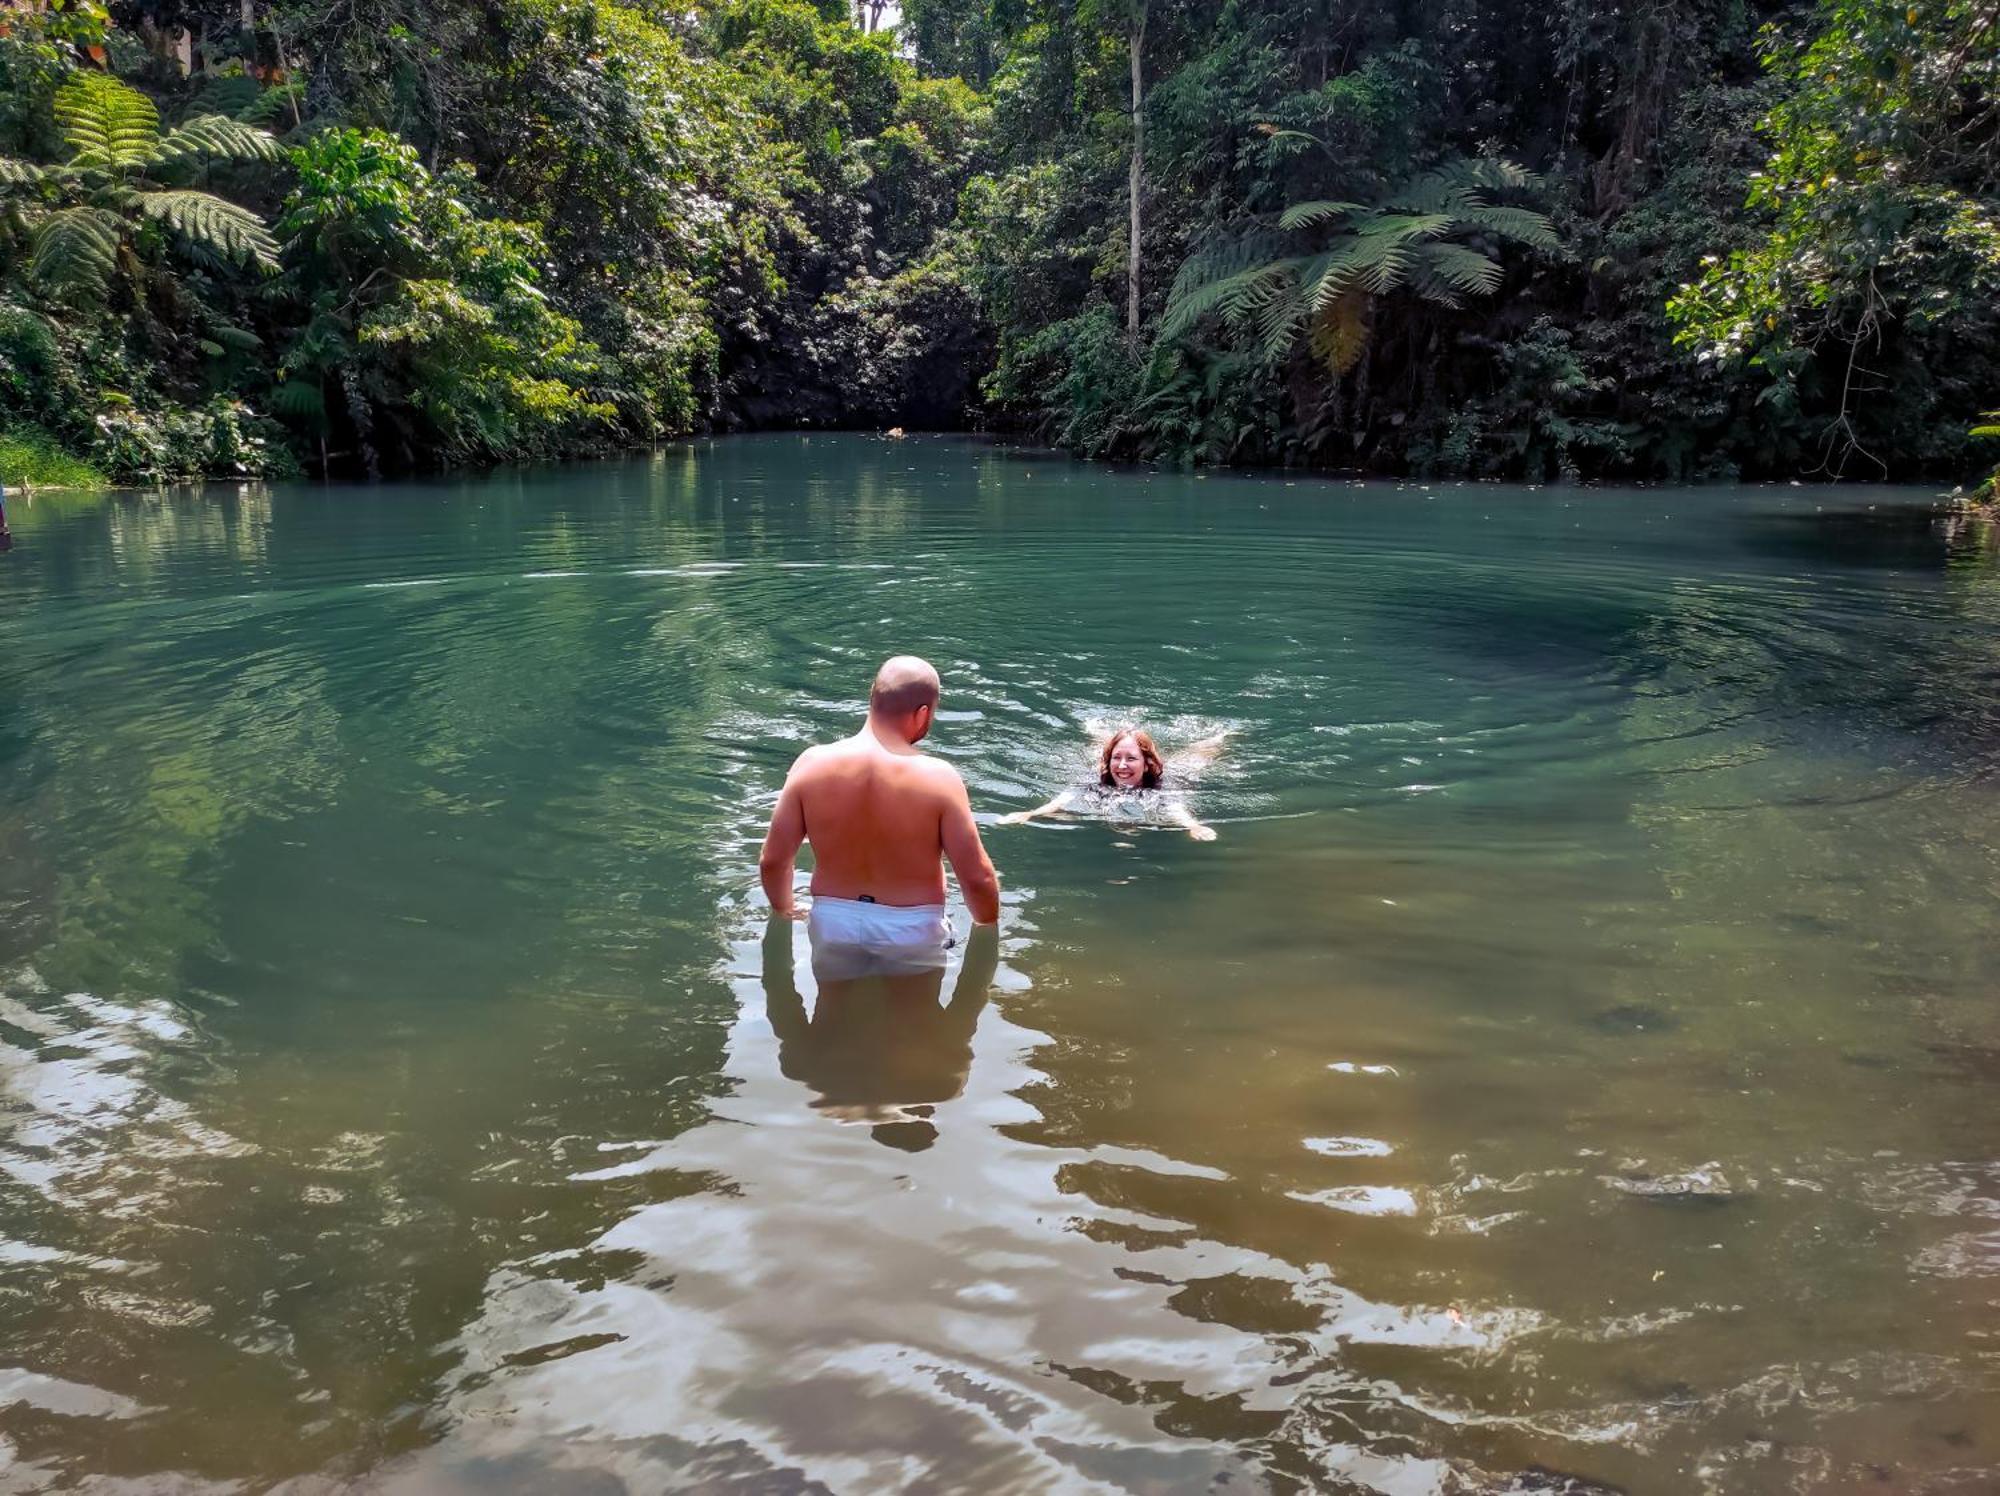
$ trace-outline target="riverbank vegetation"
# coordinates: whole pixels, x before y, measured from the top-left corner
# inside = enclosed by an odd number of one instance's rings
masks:
[[[67,490],[104,488],[107,484],[104,475],[95,468],[62,448],[44,431],[31,428],[21,432],[0,431],[0,482],[4,482],[10,492],[20,489],[50,488]]]
[[[2000,397],[2000,9],[1968,0],[1671,0],[1663,5],[1567,0],[1534,15],[1495,0],[1417,7],[1315,0],[908,0],[899,8],[837,0],[161,0],[0,8],[0,426],[128,480],[298,472],[364,474],[591,452],[703,430],[890,425],[1014,429],[1090,455],[1453,476],[1969,480],[1992,466],[2000,440],[1974,435]]]

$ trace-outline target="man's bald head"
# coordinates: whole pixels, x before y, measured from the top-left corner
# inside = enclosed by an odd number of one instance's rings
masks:
[[[941,696],[941,681],[937,672],[926,660],[913,656],[897,656],[886,661],[877,672],[870,692],[870,717],[881,726],[895,730],[908,741],[915,742],[929,730],[931,716]],[[920,722],[914,719],[921,710],[924,714]]]

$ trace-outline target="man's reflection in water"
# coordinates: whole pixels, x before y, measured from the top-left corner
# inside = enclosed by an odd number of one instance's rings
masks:
[[[937,1105],[961,1094],[972,1060],[971,1039],[997,969],[997,928],[991,924],[973,926],[949,1003],[941,1003],[946,968],[871,970],[842,953],[815,952],[816,1002],[809,1016],[793,975],[793,921],[772,919],[763,944],[763,978],[768,1018],[777,1038],[781,1073],[814,1091],[813,1108],[839,1121],[872,1123],[872,1137],[886,1145],[914,1153],[929,1148],[939,1134],[930,1119]]]

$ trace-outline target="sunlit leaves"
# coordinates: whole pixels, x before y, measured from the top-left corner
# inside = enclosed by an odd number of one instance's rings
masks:
[[[1817,371],[1834,393],[1826,462],[1835,469],[1864,446],[1856,425],[1863,395],[1883,390],[1872,370],[1887,363],[1897,338],[1949,339],[1938,347],[1984,347],[2000,327],[2000,175],[1993,166],[1992,138],[2000,110],[2000,8],[1970,0],[1922,0],[1886,6],[1867,0],[1821,0],[1814,40],[1801,52],[1771,32],[1765,61],[1792,86],[1760,124],[1772,153],[1751,184],[1746,206],[1764,216],[1765,237],[1752,247],[1715,258],[1668,303],[1679,341],[1712,365],[1747,364],[1772,380],[1761,398],[1793,402],[1798,380]]]
[[[139,91],[104,73],[77,73],[56,92],[52,110],[75,168],[114,171],[134,171],[148,164],[159,139],[159,115],[152,101]]]
[[[184,190],[141,193],[135,200],[141,213],[172,228],[195,253],[213,260],[275,273],[277,266],[277,245],[259,217],[249,210],[208,193]]]
[[[271,162],[280,158],[278,144],[267,131],[212,113],[191,119],[165,136],[151,153],[148,164],[162,165],[184,161],[215,159]]]
[[[276,270],[276,245],[259,216],[208,191],[164,188],[152,179],[179,166],[219,159],[273,161],[278,151],[267,133],[214,115],[197,116],[162,139],[157,108],[146,95],[106,73],[76,73],[56,91],[50,108],[69,159],[52,168],[0,160],[0,187],[45,184],[54,189],[53,208],[31,207],[21,214],[33,238],[27,273],[30,281],[48,293],[75,304],[106,299],[124,246],[133,238],[138,221],[162,224],[187,255],[211,265]]]

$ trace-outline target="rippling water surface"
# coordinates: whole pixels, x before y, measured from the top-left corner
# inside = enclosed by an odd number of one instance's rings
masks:
[[[0,599],[0,1490],[789,1491],[1990,1491],[2000,1484],[2000,947],[2000,571],[1949,536],[1892,517],[1913,495],[1851,490],[1525,491],[1118,473],[936,440],[783,437],[702,445],[627,464],[412,487],[254,490],[18,506]],[[948,683],[934,745],[962,768],[984,818],[1036,803],[1075,775],[1085,722],[1139,716],[1172,742],[1238,729],[1195,801],[1221,839],[1087,819],[987,829],[1008,911],[939,982],[815,991],[799,930],[764,925],[753,865],[764,816],[799,746],[850,729],[874,663],[899,649],[932,657]]]

